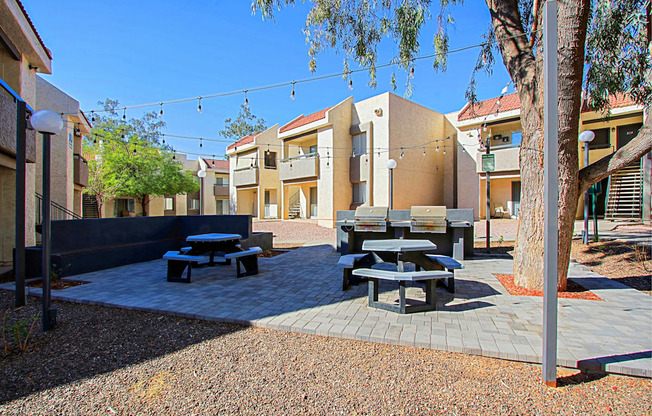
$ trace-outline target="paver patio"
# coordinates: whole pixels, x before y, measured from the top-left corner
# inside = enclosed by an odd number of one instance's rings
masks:
[[[53,299],[163,313],[191,318],[231,322],[282,330],[392,344],[421,347],[536,363],[541,363],[542,298],[510,295],[492,274],[512,272],[512,261],[507,259],[479,258],[463,261],[467,269],[456,272],[456,296],[438,288],[438,310],[404,315],[367,307],[367,284],[358,285],[346,292],[341,291],[341,269],[335,266],[340,255],[328,244],[302,247],[273,258],[260,258],[260,275],[236,279],[235,265],[193,269],[193,284],[166,282],[166,261],[158,260],[75,276],[71,278],[92,283],[52,292]],[[571,264],[570,275],[605,301],[559,299],[558,364],[565,366],[652,378],[652,297],[619,283],[595,274],[579,264]],[[398,297],[392,282],[381,282],[380,301],[391,302]],[[420,285],[408,287],[408,297],[424,298]],[[3,284],[1,288],[12,288],[12,284]],[[30,287],[30,293],[41,291]]]

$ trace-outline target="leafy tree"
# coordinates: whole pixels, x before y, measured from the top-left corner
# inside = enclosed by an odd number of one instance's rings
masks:
[[[225,119],[225,128],[219,134],[228,139],[235,141],[243,137],[257,133],[258,133],[268,128],[265,120],[252,114],[248,105],[241,104],[239,113],[235,119],[229,118]]]
[[[142,206],[143,215],[147,216],[147,207],[152,197],[162,196],[168,194],[192,193],[198,190],[199,186],[191,172],[183,170],[183,165],[174,159],[169,147],[159,144],[160,130],[166,125],[154,112],[148,113],[139,119],[126,119],[124,112],[120,115],[117,101],[109,100],[99,103],[105,107],[105,115],[99,115],[92,131],[93,140],[86,140],[84,153],[89,158],[89,193],[96,195],[99,204],[103,204],[107,197],[130,196],[136,198]]]
[[[559,250],[558,289],[566,289],[573,226],[579,195],[591,185],[633,162],[652,150],[652,136],[649,116],[635,138],[627,146],[579,171],[578,134],[583,84],[590,94],[589,102],[596,111],[608,111],[608,96],[623,91],[642,104],[649,105],[652,95],[649,80],[650,62],[646,27],[649,23],[649,2],[645,0],[607,0],[596,2],[585,0],[558,0],[559,184]],[[475,101],[474,82],[477,71],[490,71],[494,61],[493,53],[497,50],[519,93],[523,134],[520,155],[522,197],[514,263],[515,282],[527,288],[540,289],[543,285],[543,189],[543,43],[542,24],[544,0],[486,0],[491,18],[467,94],[471,101]],[[395,61],[399,67],[409,70],[420,49],[418,39],[424,24],[435,14],[431,11],[438,2],[436,34],[433,43],[438,54],[433,63],[434,70],[445,70],[449,39],[447,28],[453,21],[449,9],[451,5],[462,4],[462,0],[415,0],[387,1],[347,0],[333,1],[315,0],[307,17],[304,31],[309,45],[310,69],[316,69],[316,56],[325,49],[334,48],[345,53],[345,72],[351,59],[370,70],[371,84],[375,83],[377,46],[387,36],[399,45]],[[261,11],[264,17],[272,17],[275,10],[294,4],[294,0],[253,0],[252,9]]]

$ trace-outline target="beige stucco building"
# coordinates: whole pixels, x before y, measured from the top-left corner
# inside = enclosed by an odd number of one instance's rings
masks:
[[[0,8],[0,75],[3,85],[0,89],[0,117],[2,121],[0,125],[0,265],[11,264],[15,238],[16,136],[16,107],[15,100],[9,90],[21,98],[33,109],[37,108],[36,95],[36,72],[50,74],[52,57],[30,20],[20,2],[13,0],[1,0]],[[27,160],[26,173],[26,245],[35,245],[35,198],[36,168],[35,164],[37,160],[36,145],[37,139],[34,130],[27,130],[26,156]]]
[[[261,218],[274,218],[274,208],[278,217],[285,219],[297,217],[316,219],[320,225],[333,227],[337,211],[353,209],[361,204],[389,206],[389,170],[385,165],[390,158],[398,161],[394,172],[394,209],[408,209],[414,205],[455,205],[455,128],[443,115],[388,92],[359,102],[350,97],[330,107],[308,115],[302,115],[280,127],[275,126],[259,134],[243,138],[226,148],[231,161],[233,213],[241,214],[253,213]]]
[[[473,106],[467,104],[461,111],[445,115],[456,126],[458,141],[457,163],[458,169],[458,188],[466,190],[459,193],[458,202],[460,208],[475,208],[476,218],[486,218],[486,190],[485,173],[482,166],[482,158],[486,150],[479,151],[480,142],[490,141],[490,152],[494,157],[495,169],[490,173],[491,215],[496,216],[496,208],[505,210],[509,216],[517,216],[520,202],[521,186],[519,156],[521,140],[520,102],[517,93],[478,102]],[[636,135],[643,122],[643,108],[624,96],[620,95],[610,99],[612,109],[609,117],[584,107],[581,112],[579,131],[592,130],[596,138],[589,144],[589,162],[592,163],[622,147]],[[649,176],[649,154],[631,168],[634,181],[640,181],[640,186],[627,185],[618,191],[616,180],[608,178],[601,182],[602,192],[597,199],[596,212],[598,216],[625,217],[632,208],[630,196],[642,196],[645,192],[642,185],[644,174]],[[578,139],[580,168],[584,166],[584,146]],[[579,198],[578,218],[583,217],[583,198]],[[620,203],[620,215],[617,198],[628,192],[628,200]],[[639,220],[642,214],[639,207],[637,213]]]

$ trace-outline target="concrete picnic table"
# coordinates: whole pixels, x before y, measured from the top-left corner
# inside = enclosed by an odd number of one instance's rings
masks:
[[[213,266],[214,264],[215,253],[222,252],[225,254],[241,251],[241,249],[238,245],[242,237],[241,235],[237,234],[207,233],[208,234],[192,235],[187,237],[186,240],[192,248],[187,254],[194,255],[210,252],[209,262],[209,266]],[[225,259],[225,264],[231,264],[231,259]]]

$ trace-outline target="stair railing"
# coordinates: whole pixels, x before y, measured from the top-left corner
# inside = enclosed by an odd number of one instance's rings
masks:
[[[51,220],[81,219],[82,217],[59,204],[51,200],[50,212]],[[35,225],[42,225],[42,212],[43,208],[42,195],[38,193],[35,193],[36,199],[36,210]]]
[[[299,203],[300,195],[300,191],[296,191],[294,194],[289,197],[289,207],[291,207],[296,204]]]

